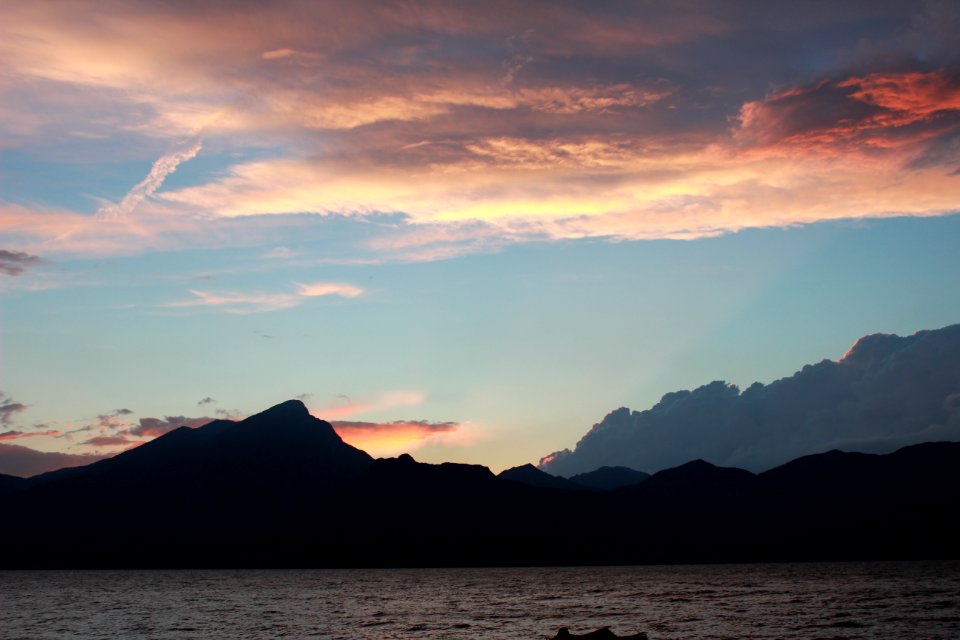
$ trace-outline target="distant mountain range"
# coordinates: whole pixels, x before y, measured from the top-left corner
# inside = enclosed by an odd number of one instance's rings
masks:
[[[289,401],[239,422],[220,420],[195,429],[181,428],[105,461],[28,478],[0,477],[1,567],[411,566],[691,562],[956,557],[960,530],[960,444],[943,442],[910,446],[888,455],[833,452],[804,457],[760,474],[696,460],[649,476],[630,470],[610,469],[569,480],[554,478],[531,466],[496,475],[479,465],[417,463],[410,455],[378,460],[342,442],[329,424],[311,416],[299,401]]]
[[[664,395],[660,402],[646,411],[615,410],[592,427],[571,450],[567,449],[543,457],[539,468],[553,475],[569,477],[605,466],[621,466],[653,472],[682,464],[694,456],[718,465],[739,467],[758,472],[787,462],[796,457],[836,449],[886,454],[909,444],[933,441],[960,441],[960,324],[936,330],[922,331],[907,337],[879,334],[863,337],[838,361],[826,360],[804,367],[790,377],[767,384],[755,383],[743,390],[719,380],[690,391],[678,391]]]

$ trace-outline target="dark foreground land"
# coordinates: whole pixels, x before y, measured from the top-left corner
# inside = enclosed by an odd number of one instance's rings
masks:
[[[292,400],[238,423],[220,420],[197,429],[181,428],[128,452],[88,466],[29,478],[0,477],[0,544],[5,550],[0,565],[7,568],[70,567],[493,566],[516,565],[691,563],[880,559],[956,558],[960,527],[960,443],[933,443],[911,446],[883,456],[835,451],[801,458],[761,474],[696,461],[657,473],[638,484],[607,490],[538,486],[497,477],[480,465],[420,464],[408,456],[378,460],[342,442],[327,422],[311,417],[301,403]]]

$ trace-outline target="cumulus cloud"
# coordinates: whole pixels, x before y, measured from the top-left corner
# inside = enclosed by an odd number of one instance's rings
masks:
[[[43,452],[19,445],[0,443],[0,473],[23,477],[28,477],[63,468],[80,466],[93,463],[108,456],[96,454],[72,454],[57,452]]]
[[[639,412],[620,407],[591,428],[574,449],[557,452],[540,460],[541,469],[559,475],[568,476],[606,466],[622,465],[651,473],[698,458],[723,466],[736,466],[759,472],[800,456],[835,449],[884,453],[906,445],[927,441],[960,439],[960,324],[935,331],[926,331],[907,337],[880,334],[864,337],[839,360],[808,365],[790,377],[767,384],[755,383],[743,391],[720,380],[691,391],[668,393],[652,408]]]
[[[38,256],[19,251],[8,250],[0,249],[0,274],[12,276],[17,276],[22,274],[29,268],[46,262]]]

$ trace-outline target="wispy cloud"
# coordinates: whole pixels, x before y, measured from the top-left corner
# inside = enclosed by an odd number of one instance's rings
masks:
[[[193,290],[189,291],[195,298],[167,303],[161,306],[172,308],[206,307],[219,309],[228,313],[245,314],[275,311],[292,308],[300,304],[299,296],[292,294],[248,294],[233,292],[218,293]]]
[[[163,156],[155,162],[147,176],[124,196],[119,203],[107,205],[99,209],[98,213],[100,217],[110,220],[124,217],[132,213],[140,204],[145,199],[154,193],[160,188],[167,177],[175,171],[180,164],[193,158],[198,154],[202,147],[202,141],[198,139],[190,143],[186,147]]]
[[[354,298],[363,294],[365,290],[352,285],[339,283],[296,284],[297,293],[259,293],[213,292],[189,290],[195,298],[165,303],[161,306],[172,308],[204,307],[218,309],[228,313],[243,314],[270,312],[293,308],[303,303],[305,299],[326,296],[334,296]]]
[[[332,295],[349,298],[357,297],[365,293],[362,288],[347,284],[339,283],[321,283],[307,284],[297,283],[298,291],[299,295],[305,297],[319,297]]]
[[[6,441],[33,437],[48,436],[56,436],[61,433],[57,430],[50,430],[35,432],[25,432],[17,430],[10,430],[5,432],[0,432],[0,441]]]
[[[339,395],[336,401],[316,410],[310,411],[317,417],[328,420],[333,420],[358,414],[368,414],[401,407],[414,407],[422,404],[426,397],[423,393],[415,391],[393,391],[369,398],[355,398],[345,395]]]

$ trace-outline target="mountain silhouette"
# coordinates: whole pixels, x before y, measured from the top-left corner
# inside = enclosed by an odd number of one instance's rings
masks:
[[[658,472],[641,483],[601,492],[533,485],[508,479],[511,475],[543,480],[525,467],[496,476],[483,466],[462,464],[423,464],[406,455],[378,460],[342,442],[328,423],[311,416],[301,402],[289,401],[238,422],[219,420],[195,429],[181,428],[108,460],[27,479],[0,477],[0,509],[10,524],[0,528],[1,548],[18,550],[0,557],[0,567],[426,566],[641,563],[956,557],[960,507],[960,443],[917,444],[886,455],[831,452],[801,458],[760,474],[697,460]]]
[[[649,478],[651,474],[621,466],[603,466],[593,471],[571,476],[570,481],[578,485],[601,491],[608,491],[619,488],[639,484]]]
[[[23,478],[4,474],[0,474],[0,494],[6,493],[12,491],[22,488],[27,481]]]
[[[180,427],[142,445],[88,466],[53,472],[30,479],[30,484],[51,493],[61,492],[68,486],[71,493],[102,491],[109,495],[151,496],[163,500],[175,495],[191,501],[210,502],[229,500],[238,495],[276,500],[295,499],[299,491],[327,491],[351,482],[363,474],[373,461],[369,455],[343,442],[329,423],[313,417],[299,400],[290,400],[240,421],[216,420],[196,429]],[[64,475],[69,482],[57,482]]]
[[[551,475],[528,463],[523,465],[504,470],[497,477],[526,485],[537,487],[572,490],[584,488],[573,481]]]

